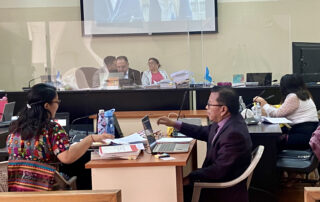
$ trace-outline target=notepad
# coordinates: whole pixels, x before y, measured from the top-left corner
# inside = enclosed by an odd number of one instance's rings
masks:
[[[262,117],[262,121],[267,123],[278,124],[291,123],[293,122],[284,117],[276,117],[278,118],[270,117]]]

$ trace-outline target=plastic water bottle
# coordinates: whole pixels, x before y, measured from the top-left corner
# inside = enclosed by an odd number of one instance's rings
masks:
[[[107,125],[105,117],[105,113],[103,109],[100,109],[98,115],[98,134],[101,134],[106,133],[106,125]]]
[[[260,124],[261,122],[261,120],[262,112],[260,103],[257,103],[256,106],[256,112],[255,110],[256,114],[256,118]]]
[[[105,114],[106,124],[107,122],[106,129],[106,133],[110,134],[115,135],[115,131],[114,122],[113,114],[115,110],[116,109],[111,109],[105,112]]]
[[[244,103],[242,96],[239,96],[239,110],[240,114],[245,108],[246,110],[246,105]]]

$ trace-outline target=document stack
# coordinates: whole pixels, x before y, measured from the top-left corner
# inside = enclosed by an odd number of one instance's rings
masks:
[[[99,155],[101,157],[96,159],[136,159],[139,155],[141,151],[141,145],[137,144],[128,144],[126,145],[107,146],[103,146],[99,147]]]

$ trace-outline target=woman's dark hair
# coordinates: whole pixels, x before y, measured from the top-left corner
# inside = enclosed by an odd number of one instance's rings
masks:
[[[155,63],[156,61],[156,63],[158,66],[159,69],[161,66],[161,64],[160,64],[158,59],[153,57],[152,57],[148,59],[148,61],[153,60]]]
[[[288,94],[292,93],[296,94],[299,99],[304,101],[312,97],[304,82],[302,77],[300,75],[296,74],[287,74],[283,76],[280,81],[280,89],[282,98],[281,99],[283,103],[285,99]]]
[[[41,133],[42,129],[48,128],[51,123],[50,121],[52,117],[51,112],[44,108],[44,103],[51,103],[56,96],[57,95],[56,88],[52,86],[45,84],[41,83],[33,86],[30,90],[27,95],[27,103],[19,114],[19,118],[11,124],[9,128],[9,132],[12,133],[19,132],[23,140],[29,139]]]
[[[239,113],[239,98],[238,94],[232,89],[233,88],[227,87],[216,86],[211,89],[211,92],[219,93],[219,95],[217,99],[217,102],[220,104],[227,106],[228,109],[230,113],[234,115],[238,113]]]

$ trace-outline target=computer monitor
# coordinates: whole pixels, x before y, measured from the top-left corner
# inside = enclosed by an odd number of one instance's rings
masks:
[[[5,122],[10,121],[12,120],[13,112],[14,112],[15,102],[10,102],[5,104],[3,113],[2,117],[1,122]]]
[[[247,76],[246,81],[249,82],[258,82],[258,85],[261,86],[269,86],[271,85],[272,77],[272,73],[247,73]]]
[[[320,52],[320,43],[315,43],[297,42],[293,42],[292,45],[292,53],[293,69],[293,73],[300,74],[301,74],[303,78],[306,83],[311,82],[316,82],[320,81],[320,56],[319,58]]]
[[[69,133],[70,127],[70,114],[67,112],[58,112],[60,113],[56,113],[54,120],[54,121],[58,123],[64,128],[67,133]]]

